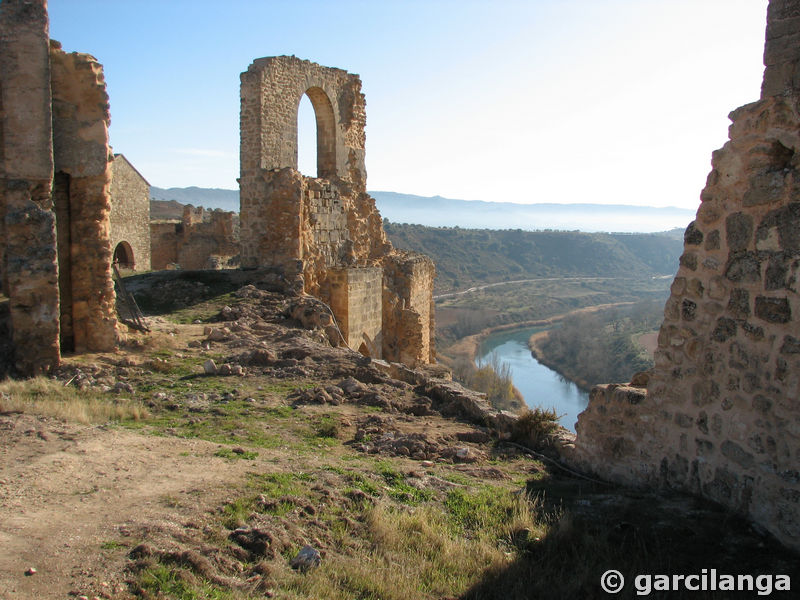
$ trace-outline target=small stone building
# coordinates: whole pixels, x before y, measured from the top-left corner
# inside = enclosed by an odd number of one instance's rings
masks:
[[[110,225],[110,237],[113,250],[112,260],[121,269],[141,271],[151,270],[150,215],[150,185],[123,154],[115,154],[112,166]]]
[[[256,59],[241,77],[240,151],[241,259],[244,268],[280,267],[297,288],[330,304],[349,346],[371,356],[408,364],[429,363],[434,359],[433,261],[422,255],[394,250],[386,237],[374,200],[366,192],[365,145],[365,101],[359,76],[289,56]],[[317,178],[303,176],[297,169],[297,135],[298,105],[305,94],[315,110],[317,130]]]
[[[111,350],[116,344],[115,296],[110,272],[111,252],[108,223],[110,206],[111,156],[108,143],[109,103],[101,65],[91,55],[63,52],[57,42],[50,42],[46,0],[3,0],[0,18],[0,244],[2,258],[3,290],[9,299],[8,306],[14,365],[21,374],[45,373],[59,364],[61,351]]]
[[[705,496],[755,520],[789,546],[800,550],[800,296],[797,291],[800,265],[800,0],[769,0],[761,99],[731,112],[730,140],[712,155],[712,166],[696,217],[685,232],[684,249],[659,334],[654,369],[639,385],[603,385],[592,390],[588,408],[579,416],[573,463],[609,479],[629,484],[673,487]]]

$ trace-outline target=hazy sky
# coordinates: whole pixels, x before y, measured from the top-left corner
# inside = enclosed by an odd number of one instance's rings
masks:
[[[237,188],[238,164],[239,75],[257,57],[289,54],[360,74],[367,103],[367,164],[369,189],[492,201],[533,202],[596,202],[696,208],[710,165],[711,152],[726,142],[729,111],[759,98],[767,0],[405,0],[319,1],[289,0],[49,0],[51,36],[69,51],[90,52],[104,65],[111,102],[113,151],[124,153],[153,186]],[[301,160],[314,152],[309,106],[301,106]]]

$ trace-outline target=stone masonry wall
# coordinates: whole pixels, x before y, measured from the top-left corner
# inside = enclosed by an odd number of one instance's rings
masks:
[[[258,58],[241,77],[241,137],[240,158],[241,246],[243,267],[280,267],[293,287],[335,304],[334,312],[339,320],[348,320],[352,306],[342,298],[362,296],[355,288],[343,296],[331,297],[331,290],[341,285],[342,269],[382,268],[391,270],[391,275],[383,277],[383,290],[381,355],[391,360],[407,359],[412,364],[432,361],[432,283],[434,272],[432,263],[423,256],[415,260],[395,252],[386,237],[374,200],[366,192],[365,147],[365,102],[358,76],[292,57]],[[307,94],[314,107],[317,125],[317,178],[306,177],[297,171],[297,112],[302,94]],[[358,337],[366,331],[360,325],[354,335]],[[378,339],[368,332],[369,339]]]
[[[109,105],[102,68],[95,58],[87,54],[64,53],[54,41],[50,51],[53,128],[54,170],[69,176],[68,202],[70,244],[68,264],[71,287],[71,306],[62,301],[61,312],[71,310],[73,343],[75,352],[112,350],[117,344],[116,299],[111,274],[111,247],[109,221],[112,154],[108,143]]]
[[[731,112],[730,141],[712,155],[712,166],[695,220],[686,230],[684,250],[665,310],[653,369],[646,389],[627,386],[600,386],[592,391],[588,409],[579,416],[573,462],[610,479],[634,484],[665,485],[706,496],[750,517],[791,547],[800,548],[800,299],[798,292],[800,249],[800,94],[787,73],[800,57],[800,0],[770,1],[765,74],[762,99]]]
[[[177,230],[182,226],[180,221],[174,220],[167,221],[151,221],[150,226],[151,254],[151,268],[154,270],[162,270],[167,269],[169,265],[177,264],[177,240],[179,236]]]
[[[240,251],[238,234],[236,226],[236,215],[232,212],[219,210],[207,211],[202,207],[195,208],[190,205],[184,208],[183,226],[177,247],[177,261],[183,269],[212,269],[232,267],[236,264]]]
[[[382,313],[382,269],[373,267],[369,268],[333,268],[328,271],[327,284],[329,288],[327,295],[330,299],[330,305],[337,317],[338,325],[348,345],[353,349],[373,358],[382,358],[382,330],[383,326]]]
[[[55,221],[50,194],[53,179],[52,114],[51,109],[48,20],[45,1],[4,0],[0,16],[0,92],[2,96],[3,163],[0,167],[0,211],[3,216],[4,292],[9,296],[12,337],[15,349],[14,364],[19,371],[32,374],[47,372],[60,362],[59,332],[58,276],[56,253]]]
[[[112,165],[110,231],[110,236],[112,252],[120,243],[127,243],[132,250],[133,268],[138,271],[146,271],[151,269],[150,212],[150,185],[122,154],[116,154]]]
[[[4,290],[9,298],[14,367],[18,373],[30,375],[49,371],[59,364],[62,346],[65,350],[111,350],[116,342],[115,298],[110,275],[110,246],[108,230],[109,193],[108,102],[101,66],[90,55],[62,52],[58,43],[49,41],[45,0],[3,0],[0,16],[0,92],[2,96],[0,209],[3,219]]]
[[[433,283],[435,276],[435,267],[433,261],[426,256],[414,253],[396,252],[386,257],[384,264],[384,322],[383,353],[386,360],[403,363],[412,366],[434,362],[435,354]]]
[[[794,0],[770,0],[768,8],[768,20],[769,26],[767,30],[764,57],[765,70],[762,88],[762,98],[787,93],[795,93],[800,91],[800,59],[797,49],[800,44],[800,10]]]
[[[6,185],[5,170],[5,144],[3,134],[4,123],[3,94],[2,90],[3,84],[2,77],[0,77],[0,294],[5,294],[8,286],[6,281],[5,250],[6,243],[5,224],[5,209],[4,194]],[[2,58],[0,55],[0,66],[2,66]],[[0,29],[0,36],[2,36],[2,29]]]
[[[191,270],[229,268],[238,265],[239,247],[239,234],[235,213],[216,209],[208,212],[202,207],[187,205],[181,221],[155,222],[150,223],[151,262],[153,270],[162,270],[174,263],[181,268]]]

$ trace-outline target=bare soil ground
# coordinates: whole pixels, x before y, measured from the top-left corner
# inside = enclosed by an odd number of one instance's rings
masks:
[[[0,442],[2,461],[0,496],[0,595],[3,599],[66,598],[71,591],[90,596],[118,593],[124,590],[125,547],[144,530],[155,527],[179,528],[185,525],[187,514],[201,513],[218,505],[230,486],[240,481],[249,465],[214,457],[217,445],[206,441],[144,435],[106,426],[82,426],[29,415],[16,414],[0,416]],[[37,569],[35,576],[24,575],[29,568]]]

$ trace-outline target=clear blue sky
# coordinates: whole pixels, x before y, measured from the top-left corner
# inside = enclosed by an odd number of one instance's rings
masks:
[[[728,112],[759,97],[767,0],[414,0],[398,1],[226,0],[50,0],[50,34],[68,50],[92,53],[104,66],[111,102],[113,151],[124,153],[154,186],[237,188],[238,159],[239,74],[257,57],[289,54],[360,74],[367,101],[367,164],[369,189],[492,201],[533,202],[596,202],[696,208],[710,165],[711,152],[727,141]],[[301,105],[301,170],[314,150],[308,111]]]

